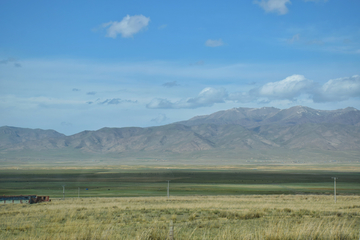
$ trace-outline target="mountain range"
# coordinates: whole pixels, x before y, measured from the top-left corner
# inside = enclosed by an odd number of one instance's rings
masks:
[[[313,157],[325,152],[328,156],[352,153],[351,158],[358,157],[360,153],[360,111],[354,108],[348,108],[336,110],[318,110],[301,106],[297,106],[286,109],[279,109],[270,107],[258,108],[237,108],[216,112],[209,115],[197,116],[188,120],[161,126],[143,128],[137,127],[115,128],[104,128],[94,131],[84,131],[70,136],[66,136],[53,130],[29,129],[5,126],[0,127],[0,159],[6,157],[9,152],[12,156],[25,151],[34,153],[41,153],[49,151],[65,152],[69,151],[87,154],[98,154],[102,155],[111,154],[119,156],[170,156],[190,158],[212,157],[218,159],[229,157],[250,159],[259,158],[297,158],[299,153],[306,155],[313,152]]]

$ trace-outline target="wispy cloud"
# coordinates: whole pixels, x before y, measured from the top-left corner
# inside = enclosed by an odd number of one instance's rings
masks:
[[[158,114],[158,116],[150,120],[153,122],[160,123],[161,123],[165,122],[167,119],[168,121],[168,119],[165,114]]]
[[[149,24],[150,18],[146,17],[142,15],[137,15],[131,16],[127,15],[119,22],[115,21],[111,21],[107,23],[102,24],[101,27],[103,28],[107,28],[107,32],[106,37],[116,38],[119,33],[123,38],[127,38],[131,37],[143,29]]]
[[[303,0],[306,2],[326,2],[329,0]]]
[[[21,67],[23,66],[19,63],[18,63],[16,58],[10,57],[9,58],[1,60],[0,59],[0,64],[4,64],[13,63],[14,67]]]
[[[0,64],[7,64],[8,63],[17,61],[17,59],[12,57],[9,57],[9,58],[1,60],[0,59]]]
[[[211,47],[218,47],[223,45],[224,44],[222,40],[223,39],[216,40],[208,39],[205,43],[206,46]]]
[[[172,102],[166,99],[159,98],[153,99],[150,103],[146,104],[147,108],[160,109],[171,109],[173,108],[178,109],[185,108],[192,109],[202,107],[208,107],[212,106],[216,103],[224,103],[228,95],[227,91],[223,88],[213,88],[209,87],[204,89],[195,97],[181,100],[176,102]]]
[[[312,45],[322,45],[325,43],[321,40],[313,39],[315,40],[308,41],[307,44]]]
[[[62,123],[61,121],[61,126],[67,126],[65,127],[72,126],[72,123],[63,121]]]
[[[283,15],[287,13],[288,11],[286,4],[291,4],[291,1],[289,0],[261,0],[259,1],[255,0],[254,3],[257,4],[267,12],[275,12],[279,14],[279,15]]]
[[[96,95],[96,92],[88,92],[85,94],[90,95]]]
[[[300,34],[296,34],[291,38],[286,41],[291,44],[295,42],[300,40]]]
[[[161,25],[157,28],[159,29],[163,29],[167,27],[167,24],[162,24],[164,25]]]
[[[179,86],[179,84],[177,84],[177,81],[170,81],[172,82],[167,82],[163,84],[162,85],[162,86],[170,88],[172,87]]]
[[[123,103],[137,103],[137,101],[129,100],[125,100],[118,98],[114,98],[112,99],[107,99],[98,103],[99,104],[115,105]]]
[[[77,88],[74,88],[73,87],[72,91],[76,92],[81,90]]]
[[[4,96],[0,96],[0,108],[5,106],[10,107],[16,106],[21,109],[26,109],[45,108],[50,108],[61,109],[69,107],[71,108],[71,107],[83,105],[84,101],[80,100],[68,99],[49,97],[44,96],[32,97],[20,97],[12,95],[6,95]]]
[[[205,62],[202,60],[200,60],[194,63],[190,63],[189,65],[191,66],[195,65],[193,66],[200,66],[204,65]]]

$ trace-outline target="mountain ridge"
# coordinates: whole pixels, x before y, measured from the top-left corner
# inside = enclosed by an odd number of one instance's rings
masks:
[[[237,108],[216,112],[209,115],[197,116],[188,120],[160,126],[143,128],[138,127],[112,128],[107,127],[94,131],[84,131],[68,136],[64,135],[53,130],[27,129],[12,127],[0,127],[0,153],[28,151],[42,152],[57,150],[61,152],[72,151],[78,151],[91,154],[130,154],[136,155],[150,153],[154,155],[168,154],[193,155],[212,154],[220,157],[232,153],[240,153],[262,151],[274,153],[284,151],[335,151],[339,152],[352,151],[360,154],[360,111],[354,108],[348,108],[336,110],[317,110],[307,107],[297,106],[288,109],[266,108]]]
[[[317,110],[307,107],[299,106],[295,106],[287,109],[280,109],[271,107],[255,108],[235,108],[227,110],[219,111],[209,115],[197,116],[185,121],[177,122],[186,125],[196,125],[200,123],[229,124],[239,124],[246,127],[256,127],[261,125],[276,124],[292,125],[306,123],[306,122],[317,123],[342,123],[360,126],[360,111],[354,108],[349,107],[344,109],[330,110]],[[346,123],[346,119],[349,119]]]

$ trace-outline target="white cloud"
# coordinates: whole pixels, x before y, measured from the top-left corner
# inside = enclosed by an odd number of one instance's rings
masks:
[[[314,96],[314,101],[317,102],[326,102],[343,101],[353,97],[360,97],[360,76],[358,75],[353,75],[355,76],[335,79],[330,80],[323,85]]]
[[[267,12],[276,12],[281,15],[286,14],[288,11],[286,4],[291,3],[290,0],[263,0],[259,1],[254,1],[255,4],[257,4]]]
[[[301,75],[293,75],[288,77],[283,80],[275,82],[270,82],[255,90],[250,93],[257,95],[261,97],[267,97],[271,99],[293,99],[298,96],[309,91],[314,85],[313,81],[307,79]]]
[[[205,43],[206,46],[211,47],[218,47],[223,45],[224,44],[222,40],[223,39],[216,40],[208,39]]]
[[[202,107],[208,107],[212,106],[216,103],[224,103],[228,96],[228,95],[227,91],[223,88],[219,88],[217,89],[209,87],[204,89],[199,93],[197,97],[190,98],[181,100],[176,102],[172,102],[166,99],[157,98],[152,100],[148,105],[147,103],[147,108],[156,108],[169,109],[173,108],[177,109],[184,108],[192,109]]]
[[[265,102],[270,103],[279,100],[283,100],[296,101],[300,99],[306,99],[316,103],[325,102],[336,102],[348,100],[352,98],[360,97],[360,76],[358,75],[330,80],[321,86],[320,84],[307,79],[301,75],[292,75],[280,81],[267,83],[260,87],[252,89],[247,92],[234,92],[229,94],[228,100],[245,103],[257,101],[258,102]]]
[[[125,38],[131,37],[147,26],[150,20],[151,19],[142,15],[137,15],[131,16],[127,15],[119,22],[115,21],[111,21],[107,23],[102,24],[102,28],[107,28],[107,32],[106,37],[116,38],[118,34],[120,34]]]
[[[192,108],[200,107],[205,106],[211,106],[215,103],[223,103],[225,98],[228,96],[227,91],[223,88],[219,88],[217,89],[209,87],[202,90],[197,97],[188,99],[186,102],[187,107]]]

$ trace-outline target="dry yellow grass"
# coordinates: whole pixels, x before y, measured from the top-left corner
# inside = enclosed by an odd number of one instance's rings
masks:
[[[167,239],[170,220],[174,221],[174,233],[175,239],[326,239],[359,239],[360,210],[360,196],[338,196],[338,201],[335,205],[332,196],[308,195],[248,195],[246,196],[211,196],[173,197],[169,199],[162,197],[117,198],[99,198],[54,200],[50,203],[45,203],[29,205],[25,204],[14,204],[0,205],[0,239]]]

